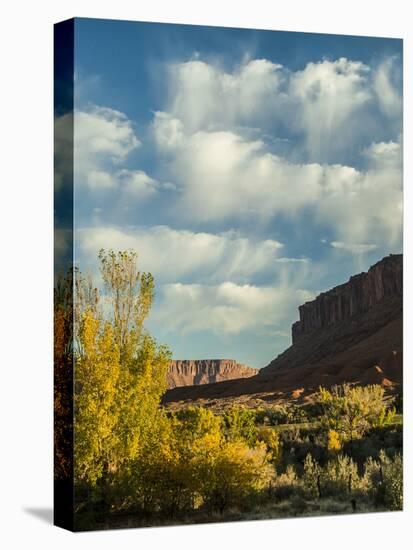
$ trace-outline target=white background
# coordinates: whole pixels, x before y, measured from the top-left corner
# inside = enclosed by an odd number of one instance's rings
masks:
[[[412,355],[411,337],[412,275],[411,245],[412,225],[411,158],[408,153],[412,148],[412,26],[408,0],[385,2],[378,0],[321,0],[253,1],[241,6],[241,1],[151,0],[146,2],[119,0],[14,1],[3,4],[1,17],[0,112],[1,141],[0,200],[0,314],[0,366],[0,420],[0,545],[7,550],[17,548],[100,548],[208,548],[290,548],[379,549],[411,547],[412,529],[412,440],[410,436],[413,401],[411,369]],[[75,16],[218,25],[349,34],[373,35],[404,38],[405,84],[405,282],[405,443],[405,512],[339,517],[258,522],[73,534],[51,526],[52,487],[52,198],[52,23]]]

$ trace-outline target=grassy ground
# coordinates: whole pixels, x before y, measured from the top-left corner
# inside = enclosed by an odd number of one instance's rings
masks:
[[[328,498],[316,499],[305,499],[299,496],[295,496],[279,501],[270,501],[246,511],[242,511],[234,508],[226,510],[223,514],[216,513],[208,514],[203,511],[195,511],[191,514],[180,517],[164,519],[157,517],[148,517],[144,518],[138,514],[114,515],[104,521],[88,525],[85,529],[80,525],[78,530],[115,529],[145,527],[156,527],[227,522],[264,520],[275,519],[301,518],[334,515],[343,515],[357,513],[364,513],[383,512],[388,510],[379,508],[368,502],[358,502],[356,510],[349,499]]]

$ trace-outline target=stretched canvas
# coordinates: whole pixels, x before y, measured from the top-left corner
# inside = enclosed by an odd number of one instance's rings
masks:
[[[402,39],[75,18],[55,25],[55,524],[75,531],[402,510]]]

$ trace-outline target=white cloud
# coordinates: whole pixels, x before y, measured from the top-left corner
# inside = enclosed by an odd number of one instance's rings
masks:
[[[145,198],[154,194],[160,185],[158,181],[147,175],[144,171],[138,170],[133,171],[124,169],[116,173],[121,189],[126,192],[129,196],[138,198]]]
[[[349,138],[358,132],[360,125],[360,116],[362,108],[372,99],[372,90],[369,78],[369,67],[360,62],[341,58],[334,61],[325,60],[321,62],[307,64],[304,70],[292,74],[290,82],[290,93],[298,108],[295,123],[305,136],[307,150],[313,158],[327,158],[330,151],[336,151],[348,146]]]
[[[73,118],[65,115],[56,119],[56,152],[59,162],[58,184],[60,180],[60,172],[71,170],[68,164],[74,156],[74,174],[76,188],[80,192],[85,185],[90,191],[114,191],[122,202],[126,195],[128,200],[145,199],[153,195],[163,185],[141,170],[130,170],[122,167],[131,152],[138,148],[141,144],[135,133],[132,122],[124,114],[112,109],[93,106],[87,111],[76,110]],[[73,144],[74,155],[70,151]]]
[[[309,260],[305,258],[289,258],[283,254],[283,244],[272,239],[258,240],[244,237],[235,231],[229,231],[219,234],[178,230],[165,226],[157,226],[149,228],[140,227],[134,228],[92,227],[77,230],[77,259],[84,268],[90,262],[95,266],[94,260],[100,248],[126,249],[131,248],[138,252],[139,269],[152,272],[155,277],[157,298],[149,321],[165,331],[187,333],[206,330],[224,336],[251,330],[262,335],[273,334],[279,329],[284,335],[285,329],[296,316],[298,305],[313,297],[313,293],[302,289],[302,285],[308,282]],[[259,286],[249,283],[258,277],[263,277],[273,286]]]
[[[168,111],[173,114],[176,119],[181,120],[187,129],[192,132],[201,129],[205,129],[216,125],[220,126],[224,123],[237,124],[249,123],[252,119],[256,120],[264,117],[263,108],[276,97],[284,78],[281,66],[264,59],[256,59],[247,62],[235,69],[233,73],[226,72],[218,67],[199,60],[194,60],[184,63],[172,65],[170,69],[168,87],[170,91],[170,103]]]
[[[164,150],[173,149],[181,144],[183,139],[183,123],[178,119],[165,112],[158,111],[154,113],[154,119],[152,124],[152,128],[154,132],[155,140],[159,147]]]
[[[181,183],[182,194],[178,208],[181,215],[203,221],[211,219],[221,219],[228,216],[270,216],[280,212],[295,213],[301,208],[315,203],[319,199],[320,189],[319,183],[323,173],[323,168],[317,164],[300,165],[291,163],[282,158],[267,152],[262,141],[248,141],[233,132],[217,132],[198,132],[188,137],[175,153],[171,166],[175,180]]]
[[[91,190],[102,189],[108,189],[116,187],[116,178],[113,174],[103,170],[95,169],[91,168],[84,173],[81,177],[84,179],[88,186]]]
[[[169,163],[174,179],[180,186],[181,193],[177,197],[176,207],[178,215],[184,219],[203,221],[230,219],[246,220],[256,216],[261,219],[269,219],[281,214],[292,217],[305,210],[311,213],[315,223],[324,225],[331,229],[336,241],[394,244],[401,236],[402,172],[401,144],[392,141],[373,144],[363,152],[368,164],[364,171],[349,166],[335,164],[331,165],[318,163],[304,164],[293,163],[269,152],[261,140],[250,141],[230,131],[199,132],[181,138]]]
[[[225,282],[218,285],[183,284],[179,283],[165,285],[162,289],[161,299],[151,315],[151,319],[160,325],[166,327],[172,332],[180,332],[184,334],[206,330],[211,331],[218,335],[236,334],[247,330],[257,334],[268,333],[269,328],[273,332],[279,327],[281,329],[295,317],[297,305],[315,297],[311,292],[287,286],[273,287],[260,287],[248,284],[238,285],[232,282]]]
[[[373,251],[377,249],[378,245],[374,244],[358,243],[347,243],[338,241],[334,241],[330,243],[333,248],[340,249],[350,253],[361,254]]]
[[[105,163],[109,161],[116,164],[125,159],[131,151],[139,147],[140,142],[135,134],[131,121],[124,114],[112,109],[94,106],[88,111],[75,111],[74,122],[74,137],[75,165],[82,172],[86,172],[89,167],[93,168],[98,164]]]
[[[328,224],[339,238],[353,242],[362,241],[379,243],[386,245],[393,245],[401,238],[402,224],[402,164],[384,164],[377,166],[372,166],[364,172],[344,167],[330,167],[326,169],[324,192],[322,198],[315,208],[317,220]]]
[[[296,258],[282,257],[276,259],[276,262],[283,263],[308,263],[310,259],[306,258]]]
[[[359,171],[349,167],[335,166],[326,167],[323,184],[323,193],[314,210],[316,221],[329,226],[333,231],[337,241],[353,243],[367,243],[391,246],[399,242],[402,232],[402,162],[400,150],[400,144],[388,143],[374,144],[366,153],[369,164],[365,171]]]
[[[97,253],[100,248],[127,249],[131,248],[138,252],[141,269],[152,272],[159,281],[178,281],[186,277],[195,277],[199,280],[218,281],[227,280],[244,281],[259,273],[271,274],[280,278],[286,270],[293,269],[289,264],[306,264],[309,260],[298,258],[289,258],[281,255],[283,244],[274,240],[255,240],[244,237],[233,231],[217,234],[176,230],[166,226],[156,226],[149,228],[139,228],[121,229],[110,227],[93,227],[77,230],[78,249],[85,259],[97,257]]]
[[[400,117],[402,110],[402,98],[394,84],[395,60],[394,58],[386,58],[380,64],[374,74],[374,88],[379,105],[383,113],[389,117]]]
[[[169,66],[168,83],[169,98],[165,111],[156,114],[154,124],[157,141],[164,148],[178,145],[184,132],[192,134],[198,131],[227,130],[234,131],[239,127],[259,127],[262,131],[265,127],[275,137],[284,137],[292,133],[295,137],[295,154],[302,146],[307,156],[313,161],[328,162],[331,154],[337,159],[340,154],[347,151],[350,143],[357,143],[359,138],[371,135],[379,123],[376,115],[372,116],[371,109],[376,109],[376,114],[395,119],[400,127],[401,100],[394,83],[394,60],[386,57],[377,68],[372,68],[359,61],[345,58],[308,63],[302,70],[290,71],[281,65],[265,59],[248,60],[229,72],[218,65],[196,60]]]
[[[384,142],[373,143],[367,148],[363,152],[369,163],[369,167],[375,169],[393,169],[397,171],[400,170],[402,163],[402,148],[400,143],[392,141]]]
[[[160,153],[166,153],[168,169],[179,191],[175,205],[176,215],[187,221],[207,222],[227,219],[243,221],[257,216],[264,221],[281,215],[296,219],[304,210],[312,216],[312,221],[329,229],[337,242],[395,244],[401,236],[402,162],[400,143],[393,140],[358,147],[366,162],[365,169],[325,161],[333,152],[335,159],[358,143],[371,143],[372,129],[379,123],[380,110],[396,128],[401,118],[391,106],[396,104],[396,89],[392,80],[392,61],[385,60],[375,69],[357,61],[341,58],[307,64],[302,70],[291,72],[279,65],[266,60],[247,61],[229,73],[218,66],[197,60],[171,66],[168,84],[170,95],[166,111],[155,112],[152,128]],[[300,149],[303,145],[308,156],[320,162],[300,162],[272,153],[264,142],[266,129],[276,138],[286,127],[294,143],[294,158],[304,158]],[[381,88],[386,108],[378,106],[378,92]]]

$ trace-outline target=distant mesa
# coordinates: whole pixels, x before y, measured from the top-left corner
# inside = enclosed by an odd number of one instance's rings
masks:
[[[299,319],[292,327],[292,345],[253,376],[246,379],[242,378],[189,387],[177,387],[165,393],[165,402],[223,399],[248,395],[269,399],[278,395],[301,398],[317,390],[320,385],[327,387],[346,382],[364,384],[380,384],[388,389],[400,388],[402,383],[403,331],[402,299],[403,291],[403,258],[401,254],[387,256],[364,272],[350,278],[347,282],[319,295],[313,300],[299,307]]]
[[[170,362],[167,376],[168,388],[170,389],[183,386],[187,386],[207,384],[228,380],[244,378],[253,376],[257,374],[257,370],[244,364],[241,364],[232,359],[203,359],[201,360],[174,360]]]

